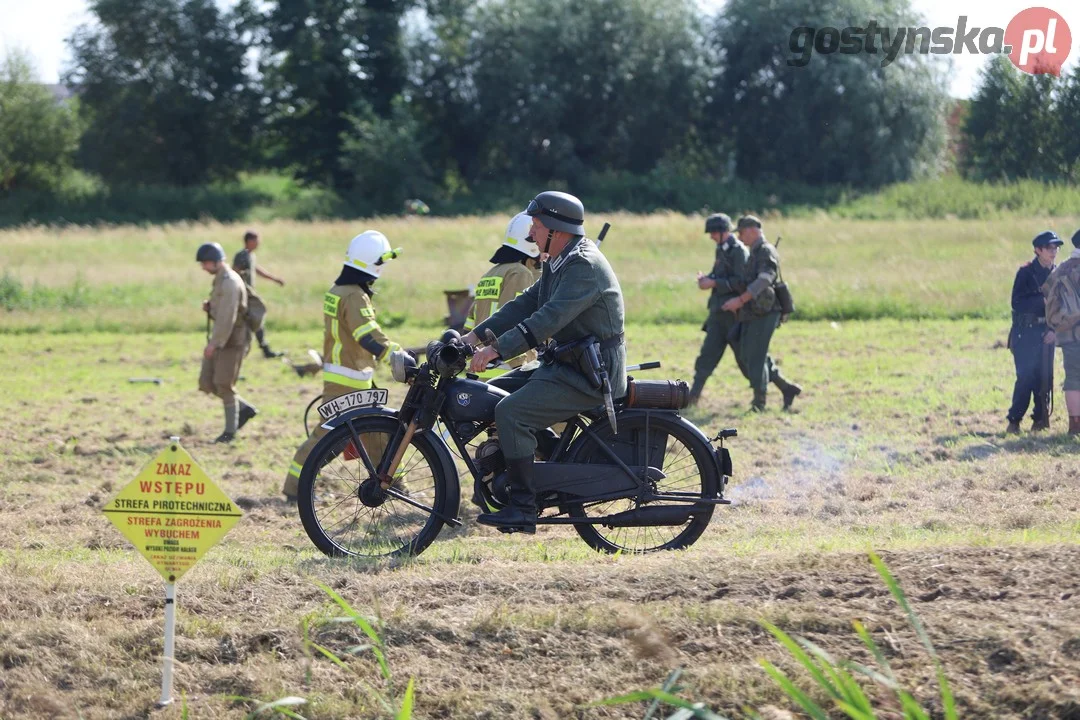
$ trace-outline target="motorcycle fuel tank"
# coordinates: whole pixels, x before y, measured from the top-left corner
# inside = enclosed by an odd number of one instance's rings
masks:
[[[493,420],[495,407],[500,400],[508,396],[507,392],[481,381],[459,378],[449,383],[446,389],[447,397],[444,408],[446,415],[455,422],[484,422]]]

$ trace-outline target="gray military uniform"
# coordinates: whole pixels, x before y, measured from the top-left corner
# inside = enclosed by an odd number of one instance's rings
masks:
[[[717,244],[713,269],[710,275],[716,282],[716,286],[712,289],[708,304],[709,314],[704,326],[706,337],[695,365],[695,375],[691,393],[693,397],[699,396],[710,376],[720,361],[729,343],[728,337],[737,320],[735,314],[721,310],[724,303],[744,291],[743,276],[749,253],[747,248],[732,234],[724,242]],[[733,352],[737,354],[737,348],[733,347]]]
[[[624,331],[624,304],[620,285],[607,260],[591,240],[579,236],[570,242],[560,255],[543,264],[540,280],[474,329],[478,337],[483,338],[489,329],[498,337],[497,345],[502,357],[514,357],[550,338],[559,343],[570,342],[591,335],[602,341],[621,336]],[[504,455],[509,460],[532,457],[536,447],[535,431],[550,426],[603,403],[602,390],[593,387],[576,368],[556,363],[539,367],[523,387],[501,401],[496,408],[495,419]],[[613,398],[626,395],[625,344],[620,342],[601,351],[610,379]]]
[[[780,309],[774,287],[779,269],[779,260],[776,248],[763,237],[750,248],[748,261],[744,269],[743,280],[753,298],[739,310],[739,319],[742,324],[738,351],[740,363],[755,393],[755,404],[760,399],[762,405],[770,378],[770,369],[773,365],[768,350],[772,336],[780,322]]]

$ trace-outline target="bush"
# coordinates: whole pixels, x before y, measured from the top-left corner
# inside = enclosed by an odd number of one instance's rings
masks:
[[[80,133],[79,125],[71,106],[58,104],[48,89],[36,80],[32,64],[23,53],[11,52],[0,63],[0,192],[23,191],[50,191],[59,187],[70,169]]]

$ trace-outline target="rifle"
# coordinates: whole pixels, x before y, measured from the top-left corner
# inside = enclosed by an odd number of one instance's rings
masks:
[[[610,223],[605,222],[596,240],[596,246],[599,248],[604,240],[611,226]]]
[[[1042,348],[1042,361],[1039,393],[1042,400],[1043,412],[1041,422],[1048,427],[1053,408],[1053,388],[1052,377],[1054,361],[1055,345],[1044,342]]]
[[[778,265],[778,275],[777,280],[774,286],[777,301],[780,306],[782,320],[794,312],[793,298],[789,289],[782,277],[782,270]],[[778,248],[783,237],[778,236],[774,247]]]

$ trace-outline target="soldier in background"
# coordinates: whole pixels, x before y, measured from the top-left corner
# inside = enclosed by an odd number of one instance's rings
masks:
[[[249,347],[250,333],[246,324],[247,302],[246,288],[241,278],[226,264],[224,251],[218,243],[207,243],[199,247],[196,258],[204,270],[214,277],[210,299],[203,302],[203,309],[213,321],[213,327],[204,351],[199,381],[199,390],[220,397],[224,405],[225,430],[214,442],[230,443],[239,429],[257,414],[257,410],[237,395],[235,388],[243,359]]]
[[[325,325],[323,356],[323,403],[354,391],[374,388],[374,367],[379,362],[388,362],[392,352],[402,349],[400,345],[389,340],[377,322],[375,309],[372,303],[373,285],[380,276],[386,262],[397,257],[399,250],[392,249],[388,240],[381,232],[368,230],[351,239],[341,271],[333,286],[325,293],[322,306]],[[320,425],[298,449],[286,474],[283,491],[287,501],[296,502],[300,473],[309,453],[326,432]],[[370,437],[365,435],[360,438],[374,462],[378,463],[385,448],[385,436]]]
[[[742,276],[749,253],[746,247],[731,233],[732,222],[728,214],[718,213],[706,218],[705,231],[716,245],[714,264],[711,272],[707,275],[698,272],[697,283],[700,290],[711,290],[708,306],[709,315],[703,326],[706,336],[695,364],[695,376],[690,392],[690,404],[696,404],[709,377],[716,368],[729,344],[729,335],[736,323],[736,315],[720,309],[726,301],[737,296],[744,288]],[[737,355],[737,349],[733,347],[733,353]]]
[[[1035,432],[1049,429],[1048,409],[1040,389],[1046,382],[1046,387],[1053,387],[1053,362],[1043,367],[1044,345],[1054,346],[1055,333],[1047,327],[1045,301],[1042,289],[1055,267],[1057,252],[1063,241],[1051,230],[1036,235],[1032,242],[1035,258],[1018,269],[1014,280],[1011,297],[1012,321],[1009,338],[1009,346],[1013,354],[1016,375],[1011,406],[1007,414],[1007,433],[1016,434],[1020,432],[1019,424],[1033,399],[1033,419],[1031,430]]]
[[[244,247],[234,257],[233,268],[250,288],[254,288],[256,276],[262,277],[281,286],[285,286],[285,281],[264,270],[256,261],[255,251],[259,246],[261,237],[255,232],[249,229],[243,237]],[[255,333],[259,345],[267,359],[280,357],[284,353],[273,351],[265,340],[265,332],[261,326]]]
[[[510,221],[502,244],[489,260],[494,266],[487,271],[476,285],[475,298],[468,317],[465,322],[464,329],[470,331],[531,286],[540,277],[540,252],[536,243],[530,236],[532,220],[526,213],[519,213]],[[500,376],[510,370],[536,359],[536,351],[531,349],[526,353],[501,363],[497,367],[479,372],[479,377],[486,379]]]
[[[740,365],[753,390],[752,410],[758,412],[765,411],[768,383],[774,382],[782,391],[785,409],[789,409],[794,398],[801,393],[801,388],[783,378],[768,352],[772,336],[779,324],[781,312],[775,289],[779,271],[779,258],[775,247],[767,241],[762,231],[761,220],[748,214],[739,219],[736,229],[740,240],[750,251],[743,273],[744,292],[724,302],[721,309],[726,312],[736,313],[740,324],[737,353]]]

